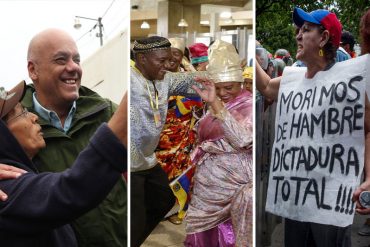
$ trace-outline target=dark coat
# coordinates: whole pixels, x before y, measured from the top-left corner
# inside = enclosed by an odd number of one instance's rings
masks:
[[[121,177],[121,172],[127,169],[127,151],[106,125],[102,125],[91,139],[90,143],[78,157],[71,168],[63,172],[57,173],[38,173],[33,163],[27,156],[15,138],[0,119],[0,163],[12,165],[26,170],[29,172],[16,179],[0,180],[0,188],[9,196],[5,202],[0,202],[0,245],[9,247],[36,246],[55,247],[78,246],[73,230],[68,223],[97,205],[102,201]]]
[[[41,126],[46,144],[46,148],[41,151],[32,159],[37,169],[42,172],[58,172],[63,171],[71,167],[76,158],[80,153],[88,144],[90,139],[100,125],[111,118],[116,108],[114,103],[101,97],[96,93],[85,87],[81,86],[79,92],[79,97],[76,101],[76,108],[70,128],[66,133],[52,126],[49,121],[39,116],[38,122]],[[93,246],[106,247],[122,247],[127,246],[127,190],[126,183],[122,180],[118,180],[116,184],[102,202],[90,211],[74,220],[71,224],[75,232],[79,247],[89,247]],[[22,101],[22,105],[35,114],[38,115],[34,110],[33,96],[34,90],[33,84],[30,84]]]

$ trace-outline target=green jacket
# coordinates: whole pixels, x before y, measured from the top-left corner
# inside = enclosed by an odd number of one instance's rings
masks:
[[[46,148],[40,151],[39,153],[33,160],[36,165],[38,170],[42,172],[46,171],[57,172],[62,171],[69,168],[78,155],[87,145],[90,138],[101,123],[108,122],[117,106],[109,100],[101,98],[99,95],[85,87],[80,86],[80,96],[76,102],[76,111],[72,121],[71,127],[67,133],[65,133],[54,127],[46,120],[40,117],[38,122],[41,125],[46,143]],[[118,182],[104,201],[98,206],[76,220],[72,224],[78,241],[79,247],[118,247],[127,246],[127,191],[126,184],[123,179]],[[27,85],[27,90],[22,102],[23,106],[36,114],[34,111],[32,96],[34,89],[33,85]],[[99,178],[95,182],[100,183]]]

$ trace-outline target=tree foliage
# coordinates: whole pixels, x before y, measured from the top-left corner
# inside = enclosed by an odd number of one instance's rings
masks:
[[[295,57],[296,46],[295,35],[294,36],[295,27],[292,20],[292,11],[296,6],[301,8],[308,12],[318,9],[328,9],[336,13],[342,24],[344,30],[350,31],[354,36],[358,38],[359,23],[362,15],[370,6],[370,0],[326,0],[318,1],[296,0],[258,0],[256,3],[256,39],[269,51],[273,53],[280,48],[285,48]]]
[[[339,18],[343,26],[343,30],[346,30],[352,33],[355,37],[357,42],[360,42],[359,37],[359,28],[360,20],[362,16],[365,12],[367,10],[370,8],[370,0],[339,0],[341,1],[336,1],[336,3],[335,8],[338,14],[338,18]]]

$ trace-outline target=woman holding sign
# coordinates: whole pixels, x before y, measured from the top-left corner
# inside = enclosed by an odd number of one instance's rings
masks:
[[[340,43],[342,26],[334,13],[326,10],[316,10],[308,13],[299,8],[294,8],[293,19],[296,26],[297,58],[306,64],[308,68],[297,68],[289,67],[285,69],[282,77],[271,79],[256,62],[256,87],[267,99],[278,100],[276,114],[275,140],[273,148],[266,206],[267,211],[285,217],[285,246],[351,246],[350,227],[353,221],[355,204],[351,199],[358,200],[360,180],[364,162],[364,148],[370,147],[365,141],[364,135],[366,135],[366,142],[370,141],[370,135],[367,135],[370,125],[365,115],[369,116],[369,102],[365,94],[365,82],[368,77],[366,67],[369,59],[364,57],[335,64],[336,51]],[[366,181],[370,181],[370,162],[366,161],[365,170],[369,170]],[[362,190],[370,187],[368,182],[361,185]]]
[[[242,89],[243,80],[240,59],[233,45],[217,39],[210,48],[209,61],[207,68],[210,78],[200,78],[196,80],[203,85],[202,89],[193,87],[210,108],[198,122],[196,127],[197,133],[197,145],[191,155],[192,161],[196,166],[194,177],[193,193],[186,215],[186,227],[187,237],[185,241],[185,246],[235,246],[246,247],[253,246],[252,241],[253,203],[252,199],[253,195],[252,152],[251,148],[253,139],[252,130],[252,95],[249,91]]]

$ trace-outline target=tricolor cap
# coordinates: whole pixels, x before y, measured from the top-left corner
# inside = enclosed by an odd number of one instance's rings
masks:
[[[308,22],[316,24],[321,25],[327,30],[328,30],[333,43],[335,46],[339,46],[341,39],[342,26],[340,22],[335,14],[327,10],[321,9],[313,11],[309,13],[306,12],[300,8],[296,7],[294,9],[293,16],[293,20],[295,24],[299,27],[301,27],[305,21]]]

